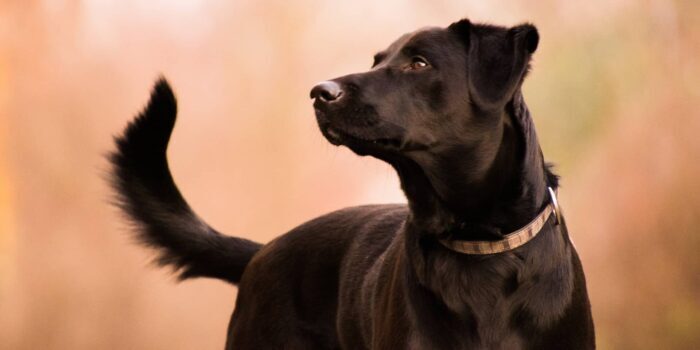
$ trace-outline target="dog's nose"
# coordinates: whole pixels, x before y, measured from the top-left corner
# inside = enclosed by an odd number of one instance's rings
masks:
[[[331,81],[323,81],[312,88],[309,96],[313,99],[319,99],[324,102],[331,103],[337,101],[342,96],[343,92],[341,87],[338,83]]]

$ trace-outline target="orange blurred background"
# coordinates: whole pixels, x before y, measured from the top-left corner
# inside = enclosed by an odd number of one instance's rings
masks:
[[[148,266],[153,253],[131,243],[126,223],[109,203],[110,193],[103,178],[108,168],[103,155],[112,148],[111,139],[145,104],[152,83],[161,72],[169,79],[179,97],[180,113],[169,152],[172,170],[181,190],[199,214],[222,232],[266,242],[308,219],[344,206],[404,200],[393,170],[375,159],[357,157],[346,149],[330,146],[317,130],[308,93],[314,82],[370,68],[373,54],[405,32],[428,25],[444,26],[462,17],[510,26],[528,20],[538,26],[542,40],[524,89],[547,159],[556,163],[563,178],[561,201],[586,271],[600,349],[700,349],[700,112],[700,1],[537,1],[271,1],[5,0],[0,3],[0,349],[222,349],[228,322],[237,289],[216,280],[198,280],[177,284],[167,271]]]

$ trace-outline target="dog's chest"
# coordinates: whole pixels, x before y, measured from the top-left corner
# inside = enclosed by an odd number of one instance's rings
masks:
[[[475,261],[458,265],[439,258],[431,261],[433,266],[429,282],[432,292],[445,308],[428,310],[425,315],[416,315],[415,319],[421,320],[430,319],[439,320],[444,323],[440,332],[442,337],[428,334],[420,327],[416,327],[416,331],[409,339],[410,348],[419,349],[461,348],[466,349],[521,349],[526,347],[523,335],[519,332],[516,320],[522,310],[527,309],[528,299],[541,297],[538,284],[533,282],[531,273],[521,259],[507,256],[496,261]]]
[[[435,338],[429,338],[417,332],[413,332],[410,336],[406,348],[413,350],[436,349],[459,349],[482,350],[490,350],[494,349],[511,350],[523,349],[526,347],[523,338],[518,334],[511,332],[503,333],[503,338],[492,341],[485,341],[473,339],[467,339],[463,333],[460,338],[453,342],[454,346],[444,346],[443,342],[435,341]]]
[[[437,339],[432,337],[418,336],[411,340],[411,348],[420,349],[456,348],[461,349],[521,349],[525,347],[524,340],[520,334],[514,327],[513,319],[520,306],[516,304],[522,299],[518,292],[507,296],[502,293],[501,283],[491,284],[489,280],[482,285],[474,285],[458,288],[444,296],[447,307],[453,313],[452,322],[452,327],[446,327],[444,337],[451,340]],[[445,343],[451,344],[446,348]]]

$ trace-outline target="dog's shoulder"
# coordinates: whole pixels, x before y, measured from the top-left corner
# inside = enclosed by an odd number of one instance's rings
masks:
[[[258,294],[260,290],[288,289],[291,285],[302,284],[302,289],[309,291],[329,291],[337,287],[337,282],[343,262],[357,244],[363,241],[369,236],[380,236],[393,237],[393,233],[400,227],[408,214],[408,210],[405,205],[369,205],[346,208],[323,215],[300,225],[263,246],[247,266],[240,285],[239,297],[259,299],[264,297]]]

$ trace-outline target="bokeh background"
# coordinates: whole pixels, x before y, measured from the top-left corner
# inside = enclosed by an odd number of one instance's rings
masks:
[[[370,68],[372,55],[403,33],[428,25],[444,26],[462,17],[510,26],[527,20],[538,25],[542,40],[524,89],[548,160],[556,163],[563,178],[561,201],[586,270],[600,349],[700,349],[700,340],[700,104],[700,2],[656,0],[538,1],[278,1],[4,0],[0,2],[0,349],[222,349],[227,325],[237,290],[219,281],[198,280],[177,284],[168,272],[148,266],[153,253],[132,244],[126,224],[109,203],[110,193],[103,178],[107,168],[103,155],[111,149],[111,139],[146,102],[151,85],[160,73],[168,78],[179,96],[180,114],[169,153],[175,179],[197,213],[223,232],[266,242],[307,219],[341,207],[365,203],[404,201],[396,177],[387,165],[329,145],[317,131],[308,92],[314,82]]]

